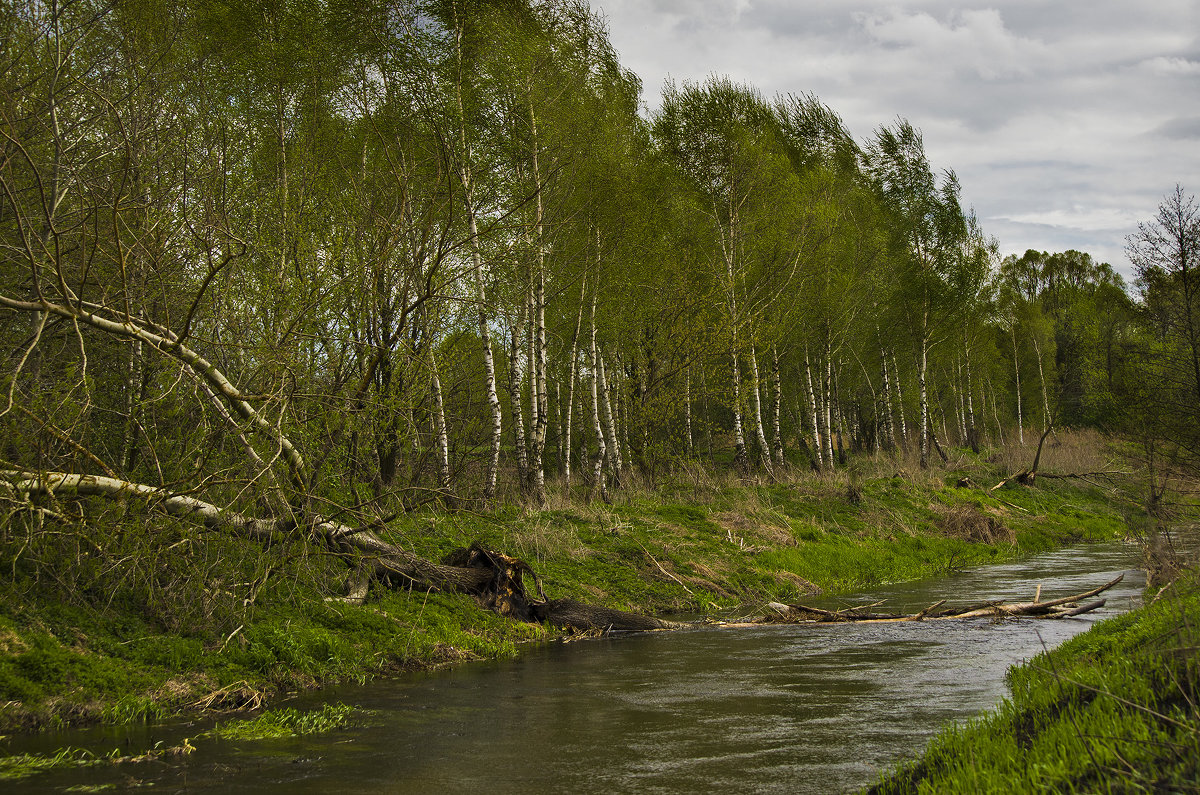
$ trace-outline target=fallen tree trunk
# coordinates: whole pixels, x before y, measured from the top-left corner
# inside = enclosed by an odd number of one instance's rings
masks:
[[[30,497],[97,496],[113,499],[136,499],[161,512],[264,543],[298,532],[343,557],[352,570],[347,601],[360,603],[366,599],[370,583],[461,592],[477,597],[481,605],[501,615],[527,622],[548,623],[573,630],[640,631],[674,628],[682,625],[646,616],[586,604],[566,599],[548,600],[536,573],[524,561],[476,546],[454,552],[440,563],[415,555],[383,539],[369,527],[354,527],[316,515],[305,517],[255,518],[192,496],[112,477],[69,473],[0,470],[0,487],[27,502]],[[524,583],[526,575],[533,580],[538,598],[528,596]]]
[[[763,616],[728,623],[723,626],[749,626],[761,624],[794,623],[891,623],[979,618],[1062,618],[1079,615],[1097,609],[1106,603],[1103,599],[1080,605],[1081,601],[1097,595],[1113,587],[1123,580],[1123,574],[1105,584],[1085,592],[1043,602],[1036,598],[1030,602],[1005,603],[996,601],[979,603],[953,608],[937,610],[946,600],[941,600],[917,613],[909,614],[879,613],[869,611],[878,604],[833,611],[802,605],[792,605],[773,602],[766,604],[770,612]]]
[[[685,624],[565,599],[548,599],[536,573],[526,562],[476,545],[455,552],[436,563],[391,544],[368,527],[354,527],[319,516],[260,519],[187,495],[107,476],[11,470],[0,472],[0,487],[24,501],[37,497],[98,496],[114,499],[137,499],[164,513],[237,534],[254,541],[267,542],[299,532],[342,557],[352,569],[347,601],[362,603],[372,582],[392,587],[415,587],[467,593],[477,598],[483,607],[520,621],[544,623],[579,631],[645,631],[683,628]],[[1087,592],[1053,600],[1016,603],[987,602],[939,610],[945,599],[910,615],[870,612],[878,604],[833,611],[804,605],[768,604],[771,612],[761,617],[720,624],[729,627],[776,623],[882,623],[986,617],[1064,618],[1099,608],[1105,601],[1078,604],[1118,584],[1120,577]],[[537,597],[531,597],[524,586],[527,577],[533,581]]]

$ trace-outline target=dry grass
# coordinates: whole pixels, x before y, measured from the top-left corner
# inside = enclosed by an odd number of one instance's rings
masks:
[[[1067,429],[1053,432],[1045,441],[1038,470],[1062,474],[1106,471],[1118,469],[1119,457],[1108,439],[1094,429]],[[1020,444],[1013,438],[988,459],[999,466],[1007,473],[1016,473],[1030,467],[1036,454],[1040,434],[1030,433],[1025,435],[1025,444]]]
[[[582,542],[575,527],[567,522],[556,522],[544,514],[534,514],[528,518],[511,535],[510,542],[518,557],[543,563],[549,558],[582,559],[592,554],[592,550]]]
[[[779,570],[774,573],[775,579],[781,582],[795,587],[798,592],[802,594],[821,594],[821,589],[809,581],[798,575],[791,572]]]
[[[939,508],[939,517],[934,521],[941,533],[947,537],[959,539],[974,543],[997,544],[1016,544],[1015,532],[1003,524],[997,517],[983,512],[976,505],[964,504],[955,506]]]

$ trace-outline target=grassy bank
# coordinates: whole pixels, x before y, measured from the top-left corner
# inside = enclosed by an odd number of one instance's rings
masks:
[[[306,547],[269,549],[233,541],[156,515],[121,519],[159,523],[154,548],[120,549],[121,537],[98,527],[95,545],[108,538],[101,563],[81,551],[67,562],[62,540],[5,530],[3,568],[13,573],[0,587],[0,725],[5,730],[97,720],[117,722],[160,717],[182,711],[258,707],[287,691],[464,660],[514,655],[522,643],[553,637],[553,628],[515,623],[483,611],[467,596],[439,593],[376,590],[364,606],[337,601],[346,574],[343,565]],[[425,513],[406,516],[389,528],[394,540],[431,559],[474,541],[522,558],[540,574],[548,594],[622,609],[658,613],[713,610],[822,591],[839,592],[939,573],[1076,543],[1125,535],[1127,512],[1105,488],[1075,480],[1040,480],[1032,487],[987,488],[1028,461],[1026,449],[976,456],[960,451],[946,469],[924,472],[903,461],[863,459],[837,475],[796,473],[775,483],[751,484],[699,468],[684,470],[653,485],[628,483],[608,506],[557,493],[548,510],[532,512],[510,507],[488,512]],[[1058,451],[1068,470],[1086,445],[1064,438]],[[963,477],[978,485],[957,486]]]
[[[937,736],[920,759],[897,770],[869,791],[875,793],[961,792],[1200,792],[1200,613],[1200,584],[1194,571],[1174,583],[1142,609],[1104,621],[1061,646],[1009,671],[1012,695],[994,712]]]

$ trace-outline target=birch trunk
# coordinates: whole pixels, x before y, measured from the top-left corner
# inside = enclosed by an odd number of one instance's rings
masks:
[[[892,399],[892,385],[888,370],[886,353],[881,348],[881,365],[884,399],[884,426],[885,440],[888,450],[896,449],[896,438]]]
[[[825,470],[824,446],[819,421],[820,413],[814,389],[811,363],[806,344],[805,351],[805,366],[809,404],[811,410],[814,441],[814,449],[816,453],[818,470]]]
[[[437,448],[439,471],[438,486],[444,492],[449,492],[451,485],[451,475],[448,432],[444,409],[443,395],[435,357],[432,344],[430,346],[429,361],[431,385],[434,413],[433,419]]]
[[[513,417],[512,422],[518,479],[523,490],[527,479],[526,439],[522,406],[522,390],[519,360],[520,353],[518,324],[514,323],[510,328],[509,369],[509,382],[510,404]]]
[[[920,416],[919,461],[921,468],[929,468],[929,435],[931,431],[930,424],[929,408],[927,396],[927,341],[923,334],[920,344],[918,371],[919,409]]]
[[[965,385],[961,355],[956,359],[957,380],[958,386],[955,403],[957,427],[957,431],[963,444],[968,443],[968,430],[966,417],[965,398]]]
[[[1032,339],[1035,348],[1035,352],[1037,359],[1039,379],[1043,401],[1044,415],[1044,420],[1043,424],[1049,425],[1051,416],[1048,403],[1048,393],[1043,369],[1042,354],[1035,334]]]
[[[692,423],[691,370],[691,366],[689,362],[686,369],[685,382],[685,392],[684,407],[686,456],[690,459],[694,456],[694,444]]]
[[[485,292],[485,278],[476,211],[473,195],[473,180],[471,171],[472,149],[467,137],[463,97],[462,30],[458,26],[455,43],[458,69],[456,91],[460,121],[460,145],[462,153],[459,175],[461,182],[470,238],[472,264],[475,276],[476,316],[483,357],[486,396],[491,418],[491,445],[484,469],[483,501],[488,502],[495,497],[502,441],[502,410],[497,388],[494,359],[492,351]]]
[[[605,360],[603,355],[597,348],[596,359],[597,376],[599,381],[600,398],[602,402],[604,426],[603,431],[606,435],[609,469],[615,484],[620,485],[621,454],[617,438],[606,372]]]
[[[751,374],[752,378],[751,391],[751,406],[755,428],[756,441],[759,453],[758,457],[761,465],[768,473],[773,475],[773,469],[770,456],[770,447],[766,438],[763,419],[761,393],[761,382],[754,345],[750,345],[750,352]]]
[[[593,427],[597,442],[597,452],[593,467],[593,486],[589,499],[598,491],[603,501],[610,502],[605,479],[604,464],[607,454],[605,435],[601,422],[600,401],[600,359],[597,348],[595,319],[596,303],[596,294],[594,288],[592,302],[590,358],[591,362],[591,388]]]
[[[980,448],[973,399],[973,388],[970,364],[970,349],[968,348],[965,355],[966,391],[966,399],[968,443],[974,453],[978,454]]]
[[[1011,333],[1013,345],[1016,409],[1018,429],[1018,440],[1020,445],[1024,446],[1021,387],[1017,341],[1015,330],[1016,326],[1014,322],[1011,328]]]
[[[733,393],[733,416],[735,444],[735,463],[740,471],[744,473],[749,472],[748,460],[741,408],[741,379],[739,359],[735,343],[731,349],[732,365],[731,370]]]
[[[781,410],[783,398],[779,357],[777,348],[772,346],[772,382],[774,395],[773,414],[773,454],[776,465],[782,467],[785,460],[781,420]]]
[[[548,401],[547,374],[548,356],[545,319],[545,260],[543,182],[540,167],[538,129],[531,94],[529,104],[532,140],[532,166],[535,189],[535,219],[533,228],[535,248],[535,271],[531,279],[531,323],[531,377],[530,381],[531,403],[531,443],[530,470],[532,495],[536,504],[544,506],[546,499],[543,461],[548,421]]]
[[[55,315],[87,325],[111,335],[145,342],[151,350],[155,350],[187,367],[207,384],[226,401],[232,413],[246,421],[254,432],[266,438],[288,465],[294,482],[302,487],[306,484],[306,462],[298,449],[276,424],[270,422],[228,378],[217,366],[182,343],[173,332],[150,321],[129,319],[115,320],[107,316],[103,308],[81,301],[74,301],[72,305],[64,305],[45,300],[27,302],[16,300],[0,294],[0,305],[16,311],[29,312],[40,318],[40,312]]]
[[[563,446],[565,450],[565,457],[563,461],[563,471],[566,488],[569,494],[571,479],[571,445],[573,410],[579,358],[578,345],[581,328],[587,281],[586,276],[581,279],[581,292],[578,312],[570,346],[570,364],[568,390]]]
[[[838,465],[844,467],[846,464],[846,436],[844,412],[840,399],[840,375],[842,371],[842,362],[839,361],[838,367],[834,370],[832,383],[833,387],[831,401],[837,424],[837,443]]]
[[[900,378],[899,373],[898,364],[893,350],[891,355],[893,371],[894,376],[893,381],[896,394],[897,412],[897,416],[899,417],[901,442],[904,448],[908,449],[908,438],[904,404]]]
[[[525,383],[529,412],[525,452],[527,465],[521,485],[521,492],[526,498],[532,494],[534,482],[534,448],[539,412],[537,381],[536,322],[533,281],[534,277],[532,265],[527,274],[527,279],[524,311],[525,335]]]
[[[824,375],[822,388],[823,404],[821,417],[823,421],[823,430],[826,448],[825,453],[825,459],[829,462],[830,468],[835,467],[833,440],[831,395],[832,379],[831,344],[827,333],[824,348]]]

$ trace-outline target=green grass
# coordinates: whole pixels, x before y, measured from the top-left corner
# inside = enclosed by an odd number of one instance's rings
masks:
[[[52,755],[25,754],[0,756],[0,781],[21,779],[58,769],[97,765],[105,763],[105,758],[97,756],[85,750],[72,748],[65,748]]]
[[[354,709],[346,704],[325,704],[319,709],[306,711],[289,708],[268,710],[252,718],[223,721],[192,738],[185,739],[181,745],[168,747],[160,746],[135,754],[123,754],[119,748],[101,756],[83,749],[64,748],[53,754],[20,754],[0,756],[0,781],[22,779],[58,769],[145,762],[186,755],[196,750],[195,744],[214,739],[241,742],[271,740],[331,732],[346,726]]]
[[[1056,649],[1009,671],[1010,697],[996,711],[937,736],[920,759],[893,772],[870,790],[879,793],[977,792],[1200,792],[1200,587],[1194,575],[1177,583],[1161,598],[1144,608],[1107,620]]]
[[[153,521],[161,546],[128,550],[119,545],[151,542],[97,532],[96,544],[110,537],[124,560],[150,562],[121,576],[89,563],[53,577],[32,563],[26,540],[10,530],[0,537],[0,568],[16,575],[0,579],[0,729],[101,720],[114,723],[153,719],[181,711],[254,707],[283,692],[471,659],[513,657],[522,644],[554,637],[553,628],[516,623],[482,610],[465,595],[375,589],[365,606],[341,602],[346,568],[302,545],[271,550],[203,532],[163,517],[134,515],[136,521]],[[697,612],[798,597],[811,591],[843,592],[1000,561],[1068,544],[1123,536],[1127,518],[1106,492],[1071,481],[1040,480],[1034,487],[1009,486],[997,492],[951,485],[965,475],[984,485],[1006,474],[985,459],[963,454],[952,470],[906,471],[890,459],[855,464],[855,476],[802,474],[778,483],[753,485],[725,476],[682,472],[655,485],[616,491],[613,506],[554,495],[551,509],[531,513],[509,505],[489,512],[419,513],[404,516],[388,529],[394,541],[433,560],[473,542],[523,558],[539,573],[548,595],[646,613]],[[954,510],[1002,523],[1007,534],[986,544],[949,528],[944,518]],[[62,537],[48,537],[39,559],[52,564]]]
[[[325,704],[321,709],[305,711],[289,708],[267,711],[253,718],[236,720],[221,723],[198,738],[211,737],[237,741],[260,740],[309,735],[328,732],[346,726],[353,709],[348,704]]]

